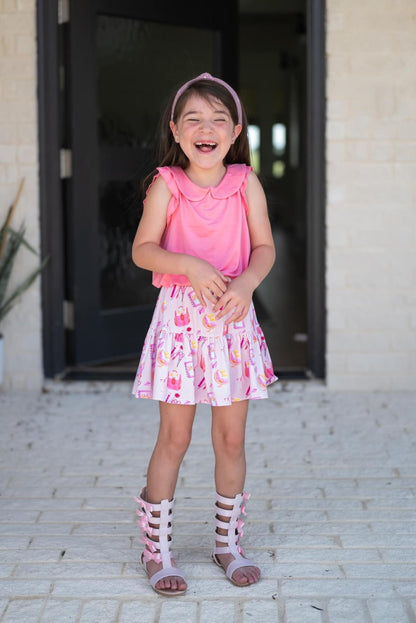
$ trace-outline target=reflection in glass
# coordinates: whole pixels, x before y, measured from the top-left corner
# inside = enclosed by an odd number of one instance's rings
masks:
[[[279,157],[279,159],[273,161],[272,170],[272,174],[274,178],[282,178],[284,175],[286,166],[284,158],[286,150],[286,126],[282,123],[275,123],[272,127],[272,141],[273,155]]]
[[[284,175],[286,166],[284,161],[282,160],[277,160],[273,162],[272,171],[272,173],[274,178],[282,178]]]
[[[100,187],[100,218],[99,229],[100,247],[101,295],[104,309],[110,309],[149,304],[155,301],[158,292],[151,284],[150,274],[146,271],[138,270],[132,261],[131,256],[132,242],[140,216],[137,204],[131,201],[135,191],[132,184],[128,182],[111,181]]]
[[[306,344],[293,337],[307,334],[306,301],[306,199],[305,195],[306,163],[305,137],[306,133],[306,90],[305,1],[278,2],[274,0],[239,0],[240,19],[239,26],[239,92],[244,103],[249,121],[255,126],[255,133],[251,130],[253,162],[265,190],[272,231],[277,251],[277,260],[272,270],[254,293],[257,314],[268,343],[274,365],[280,370],[305,369],[307,360]]]
[[[281,123],[273,124],[272,131],[272,140],[273,150],[275,154],[280,156],[283,155],[286,149],[286,126]]]
[[[133,19],[99,15],[96,26],[97,104],[100,163],[100,229],[101,307],[105,310],[142,305],[153,305],[158,292],[151,284],[151,273],[136,268],[131,259],[131,245],[139,222],[142,197],[140,189],[141,180],[155,168],[155,145],[159,119],[169,92],[189,78],[205,71],[214,72],[215,31],[148,22]]]
[[[249,142],[251,159],[251,163],[255,172],[259,175],[260,169],[260,127],[256,125],[250,124],[248,126],[248,138]]]

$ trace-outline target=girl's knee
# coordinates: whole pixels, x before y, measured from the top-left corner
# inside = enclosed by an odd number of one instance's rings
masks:
[[[167,452],[173,460],[177,461],[182,459],[191,442],[193,421],[195,413],[195,405],[176,405],[164,403],[160,403],[160,413],[161,417],[159,429],[158,442],[165,452]]]
[[[217,454],[225,454],[231,458],[237,458],[243,454],[245,449],[245,437],[244,432],[232,431],[220,431],[213,435],[213,440],[214,452]]]
[[[184,430],[178,431],[174,431],[170,430],[172,431],[167,431],[160,436],[160,442],[163,443],[165,450],[169,452],[173,457],[178,458],[182,458],[185,454],[190,444],[191,440],[191,431]]]

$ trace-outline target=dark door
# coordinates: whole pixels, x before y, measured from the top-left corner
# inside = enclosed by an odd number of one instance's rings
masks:
[[[304,375],[308,365],[308,337],[306,277],[307,261],[306,177],[307,162],[306,145],[307,130],[306,115],[306,66],[307,54],[306,43],[307,27],[306,4],[304,0],[265,0],[260,3],[256,0],[240,1],[239,30],[239,89],[247,111],[253,167],[260,177],[266,194],[270,219],[277,252],[277,259],[271,271],[255,292],[254,299],[257,315],[266,337],[273,363],[280,377]]]
[[[76,366],[124,358],[138,353],[151,316],[157,291],[152,287],[150,274],[135,267],[131,260],[131,245],[140,216],[140,179],[154,167],[153,156],[157,125],[166,95],[170,90],[190,77],[206,71],[219,75],[237,87],[237,50],[233,44],[236,40],[237,2],[212,0],[204,6],[203,12],[196,10],[193,1],[170,1],[144,2],[137,0],[71,0],[69,47],[69,141],[72,152],[72,176],[68,184],[66,227],[67,298],[73,302],[73,329],[68,340],[69,363]]]
[[[40,177],[42,253],[50,258],[42,279],[44,368],[47,378],[60,374],[120,378],[114,369],[126,371],[125,362],[133,356],[128,373],[132,379],[157,292],[151,286],[150,273],[137,269],[131,262],[131,244],[140,215],[139,179],[151,170],[156,125],[166,93],[189,76],[207,70],[223,77],[240,90],[251,125],[253,163],[265,186],[277,249],[277,264],[255,294],[255,303],[278,373],[298,371],[320,377],[325,375],[325,121],[325,0],[234,0],[205,2],[184,0],[145,2],[138,0],[71,0],[70,4],[53,0],[38,0],[37,19],[38,43]],[[72,167],[59,167],[59,149],[72,151]]]

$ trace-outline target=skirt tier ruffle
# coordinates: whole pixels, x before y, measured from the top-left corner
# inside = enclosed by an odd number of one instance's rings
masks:
[[[264,336],[257,320],[253,303],[244,321],[227,324],[226,318],[216,319],[210,303],[204,308],[198,300],[192,288],[175,286],[161,289],[150,326],[144,344],[132,392],[136,397],[153,399],[168,403],[185,404],[207,403],[216,406],[229,405],[239,400],[267,398],[267,386],[276,381],[270,356]]]

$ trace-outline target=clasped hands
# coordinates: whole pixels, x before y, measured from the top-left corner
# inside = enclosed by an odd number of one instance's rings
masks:
[[[248,312],[252,299],[253,291],[249,286],[243,274],[233,279],[226,276],[220,271],[204,260],[197,258],[192,258],[187,274],[190,282],[201,304],[205,307],[208,300],[214,305],[213,310],[217,319],[227,316],[227,322],[238,322],[244,319]]]

